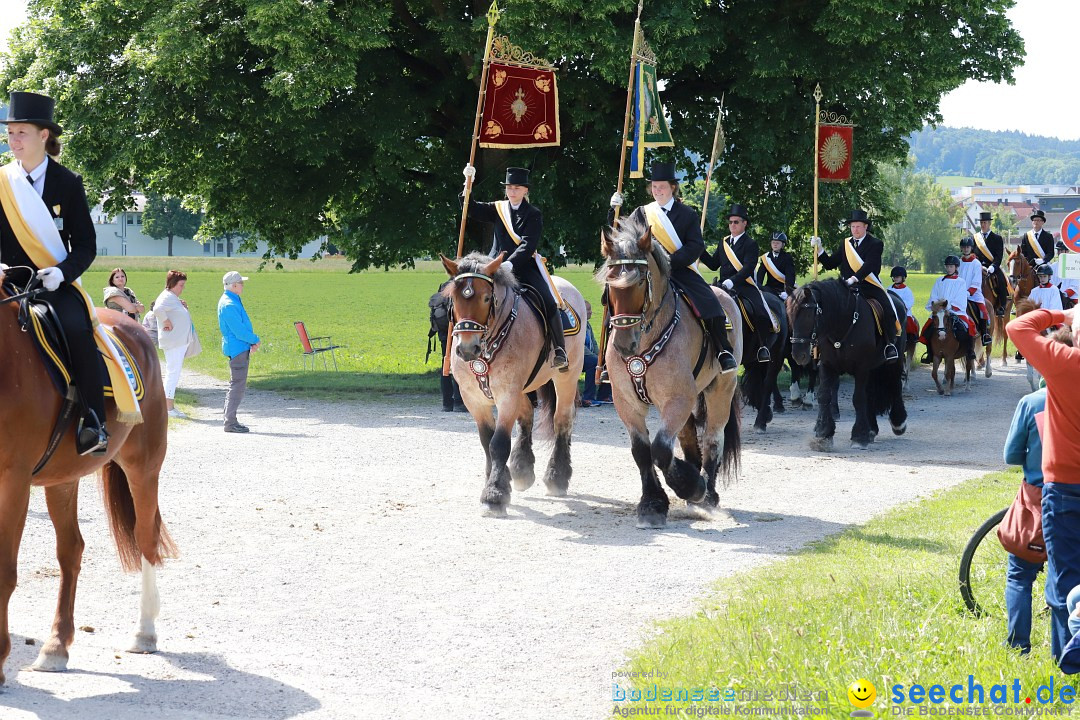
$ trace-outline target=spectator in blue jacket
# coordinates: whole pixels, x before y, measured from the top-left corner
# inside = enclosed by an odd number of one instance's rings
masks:
[[[223,276],[224,291],[218,303],[218,314],[219,326],[222,336],[222,351],[229,359],[231,378],[229,389],[226,395],[224,409],[224,431],[231,433],[248,433],[249,428],[239,423],[236,416],[237,409],[245,393],[250,357],[250,352],[259,350],[260,338],[254,333],[252,324],[241,299],[246,277],[242,277],[239,272],[231,271]]]
[[[1004,460],[1007,464],[1022,466],[1024,482],[1042,488],[1043,484],[1042,459],[1042,443],[1036,424],[1036,415],[1044,411],[1047,391],[1043,388],[1021,398],[1015,410],[1012,422],[1004,447]],[[1043,568],[1043,563],[1033,563],[1008,553],[1005,595],[1007,614],[1007,641],[1009,645],[1020,649],[1022,654],[1030,653],[1030,637],[1032,618],[1032,586],[1038,574]]]

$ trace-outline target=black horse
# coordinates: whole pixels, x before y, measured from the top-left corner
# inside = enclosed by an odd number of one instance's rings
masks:
[[[760,432],[765,432],[768,424],[773,418],[773,408],[771,404],[774,392],[778,392],[777,379],[788,353],[788,323],[783,302],[774,294],[763,291],[763,296],[770,311],[779,323],[779,331],[766,334],[766,346],[769,350],[771,359],[766,363],[756,361],[757,352],[761,344],[757,334],[744,323],[744,336],[742,391],[743,400],[757,411],[754,424],[755,429]],[[779,411],[783,411],[782,402]]]
[[[886,364],[883,354],[883,340],[875,331],[876,320],[867,301],[839,280],[824,280],[810,283],[794,291],[788,306],[793,357],[799,364],[808,365],[816,350],[819,368],[818,415],[811,449],[825,451],[832,448],[836,420],[830,410],[842,374],[852,374],[855,379],[853,403],[856,417],[851,433],[852,447],[865,449],[878,433],[877,416],[888,414],[893,433],[899,435],[906,431],[907,414],[902,395],[902,360]],[[905,317],[906,310],[902,300],[890,293],[897,317]],[[906,337],[901,333],[896,341],[900,357],[904,358]]]

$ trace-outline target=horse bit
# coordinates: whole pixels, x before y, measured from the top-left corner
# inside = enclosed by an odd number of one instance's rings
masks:
[[[454,276],[454,281],[464,278],[474,278],[484,280],[491,284],[493,291],[492,302],[484,324],[466,319],[455,323],[452,334],[475,332],[481,332],[481,356],[468,363],[469,368],[474,374],[481,390],[489,400],[493,399],[490,386],[489,372],[495,357],[501,349],[517,317],[520,294],[515,293],[515,298],[508,317],[492,339],[488,339],[489,326],[493,316],[497,316],[499,304],[494,278],[480,273],[468,272]],[[471,283],[462,288],[462,296],[468,300],[474,293]]]

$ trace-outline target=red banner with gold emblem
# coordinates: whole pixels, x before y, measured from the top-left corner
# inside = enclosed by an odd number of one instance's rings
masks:
[[[492,62],[489,69],[479,141],[481,148],[526,148],[556,146],[560,145],[557,84],[554,70],[510,65]]]
[[[820,126],[817,156],[819,180],[826,182],[844,182],[850,180],[853,143],[853,127],[849,125],[840,125],[822,124]]]

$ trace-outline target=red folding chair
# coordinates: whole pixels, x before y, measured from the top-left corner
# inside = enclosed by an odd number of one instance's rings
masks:
[[[335,349],[346,347],[332,344],[331,336],[323,336],[309,337],[304,322],[297,320],[294,324],[302,346],[302,354],[305,370],[308,369],[306,361],[311,360],[311,369],[314,370],[314,363],[315,357],[322,354],[324,370],[328,370],[325,353],[329,352],[336,372],[338,370]]]

